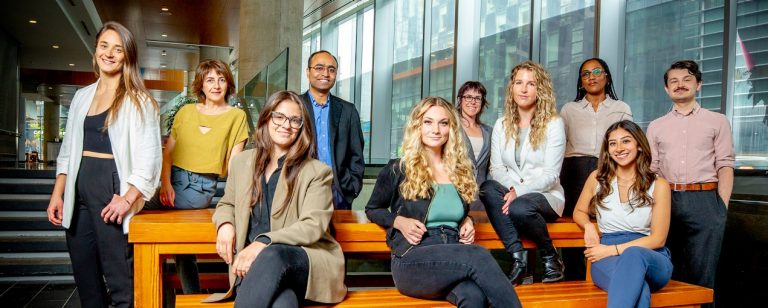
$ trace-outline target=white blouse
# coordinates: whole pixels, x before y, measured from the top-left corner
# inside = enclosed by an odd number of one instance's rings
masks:
[[[607,209],[597,206],[597,220],[600,231],[603,234],[623,231],[640,233],[646,235],[650,235],[651,231],[651,224],[652,206],[637,207],[633,209],[628,202],[624,203],[620,201],[619,191],[616,178],[611,183],[612,189],[612,193],[603,200],[604,205]],[[655,185],[654,181],[647,191],[649,195],[653,195]],[[597,190],[600,189],[598,185]]]

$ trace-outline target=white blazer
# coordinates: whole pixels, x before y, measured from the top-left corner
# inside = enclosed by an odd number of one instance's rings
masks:
[[[565,133],[563,121],[558,117],[553,119],[547,124],[545,140],[537,149],[533,150],[529,139],[522,145],[520,154],[521,164],[518,168],[515,158],[516,141],[512,139],[507,140],[502,117],[497,120],[493,129],[491,144],[490,173],[491,178],[507,188],[514,187],[518,196],[534,192],[551,194],[557,201],[550,205],[561,217],[564,206],[564,196],[563,189],[559,182],[560,172],[564,156],[565,144]]]
[[[123,231],[127,234],[131,217],[143,208],[145,200],[149,200],[154,194],[159,183],[162,153],[159,124],[159,115],[157,110],[151,103],[144,104],[143,112],[138,111],[127,96],[125,101],[121,106],[117,118],[108,128],[108,133],[117,170],[120,181],[120,195],[124,195],[129,189],[129,184],[138,189],[144,198],[138,198],[123,220]],[[57,174],[67,174],[63,203],[63,227],[69,228],[75,205],[75,185],[82,157],[83,137],[83,123],[93,100],[98,82],[77,91],[70,106],[66,128],[66,132],[57,161]]]

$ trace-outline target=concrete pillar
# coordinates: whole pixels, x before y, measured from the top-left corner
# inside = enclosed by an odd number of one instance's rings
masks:
[[[287,90],[300,91],[300,82],[304,75],[301,63],[301,51],[304,1],[290,0],[241,0],[240,7],[240,26],[238,70],[239,70],[238,83],[240,89],[256,75],[261,71],[285,49],[289,48],[288,59]]]
[[[54,140],[59,137],[60,115],[60,106],[57,102],[45,102],[43,106],[44,111],[43,112],[43,139],[41,147],[43,153],[39,153],[39,159],[42,161],[47,160],[48,152],[49,151],[47,143]]]

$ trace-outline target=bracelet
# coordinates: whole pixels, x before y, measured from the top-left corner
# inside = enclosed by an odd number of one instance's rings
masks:
[[[620,254],[618,248],[618,246],[616,245],[614,245],[615,249],[616,249],[617,255],[618,257]]]

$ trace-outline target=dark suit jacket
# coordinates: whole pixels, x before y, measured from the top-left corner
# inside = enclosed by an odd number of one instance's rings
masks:
[[[332,169],[334,177],[333,183],[342,193],[346,201],[351,205],[353,201],[358,195],[362,188],[362,183],[365,166],[363,153],[364,143],[359,114],[354,105],[336,96],[330,95],[329,130],[331,146],[330,150],[333,164]],[[310,122],[315,128],[313,107],[308,92],[305,92],[302,97],[311,116]]]

